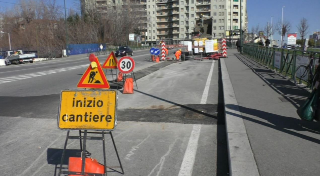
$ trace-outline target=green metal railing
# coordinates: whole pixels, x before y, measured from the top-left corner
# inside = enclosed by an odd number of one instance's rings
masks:
[[[310,51],[302,52],[304,51],[298,50],[291,50],[280,48],[266,47],[254,44],[245,44],[243,47],[243,54],[259,63],[263,64],[269,68],[274,70],[283,75],[287,77],[293,78],[296,70],[296,62],[297,56],[304,56],[309,58],[312,57],[317,58],[312,61],[314,61],[313,65],[317,66],[318,64],[319,59],[320,55],[320,52]],[[276,53],[278,56],[280,52],[280,65],[275,64]],[[315,71],[315,67],[313,67],[313,72]]]

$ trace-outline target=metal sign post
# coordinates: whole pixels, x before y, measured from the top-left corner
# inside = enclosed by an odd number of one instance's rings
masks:
[[[135,67],[135,62],[131,57],[125,56],[126,57],[122,57],[119,61],[118,66],[119,71],[123,73],[124,74],[129,74],[130,72],[136,84],[137,90],[138,88],[138,86],[136,81],[135,76],[133,71]],[[123,84],[124,86],[124,81],[125,79],[123,79]],[[126,75],[125,76],[126,79]]]
[[[122,173],[124,172],[112,134],[112,130],[114,130],[116,123],[117,91],[113,90],[77,90],[75,91],[67,90],[61,92],[61,103],[59,108],[58,123],[58,127],[61,129],[68,129],[67,135],[61,159],[59,174],[80,174],[84,175],[88,171],[85,171],[85,158],[90,155],[86,149],[86,140],[102,140],[103,142],[104,171],[104,175],[107,175],[106,157],[105,146],[105,134],[109,134],[111,136],[112,140],[118,159]],[[78,171],[62,171],[62,163],[63,163],[68,142],[68,139],[79,139],[82,159],[81,173]],[[70,136],[70,130],[79,130],[79,136]],[[87,133],[97,134],[101,134],[101,137],[93,136],[88,136]],[[86,130],[98,130],[94,132],[89,132]],[[83,132],[84,136],[81,136]]]

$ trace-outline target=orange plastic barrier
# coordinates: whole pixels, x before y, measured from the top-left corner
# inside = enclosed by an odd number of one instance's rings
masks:
[[[123,73],[121,72],[120,71],[117,77],[117,82],[119,82],[123,81]]]
[[[105,169],[104,166],[97,162],[99,161],[95,160],[97,159],[87,158],[85,160],[85,171],[86,173],[103,174],[105,173]],[[69,171],[72,172],[81,172],[82,166],[82,158],[80,157],[70,157],[69,160]],[[89,176],[89,174],[84,174],[86,175],[68,175],[71,176]]]
[[[159,56],[157,56],[156,59],[156,63],[159,63],[160,61]]]
[[[125,82],[123,90],[123,94],[133,94],[133,78],[127,78]]]

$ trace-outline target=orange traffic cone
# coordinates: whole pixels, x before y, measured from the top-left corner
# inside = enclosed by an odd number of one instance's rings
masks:
[[[133,94],[133,78],[127,78],[125,82],[123,90],[123,94]]]
[[[119,72],[119,73],[117,77],[117,82],[119,82],[123,81],[123,76],[122,72]]]
[[[153,61],[155,61],[154,55],[151,55],[152,62]]]
[[[156,63],[159,63],[160,62],[159,55],[156,59]]]

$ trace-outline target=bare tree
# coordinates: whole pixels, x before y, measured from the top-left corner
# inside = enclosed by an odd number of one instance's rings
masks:
[[[257,35],[258,37],[260,28],[259,23],[258,25],[254,27],[255,26],[252,26],[251,31],[253,34],[253,35]]]
[[[300,24],[297,26],[298,30],[299,33],[302,41],[302,48],[304,48],[304,47],[305,41],[304,43],[305,36],[308,30],[309,26],[307,22],[307,19],[306,18],[302,18],[300,21]]]
[[[109,9],[103,13],[94,8],[81,16],[79,14],[79,9],[69,9],[69,14],[66,21],[64,18],[64,8],[58,5],[56,0],[21,0],[13,8],[1,13],[3,20],[3,31],[11,33],[11,42],[13,49],[38,50],[38,55],[43,56],[49,56],[55,53],[61,53],[61,50],[65,48],[66,43],[80,44],[95,43],[109,43],[118,45],[127,44],[129,33],[133,33],[139,29],[139,26],[142,15],[138,12],[144,12],[140,9],[134,9],[134,7],[141,8],[143,6],[136,6],[127,1],[122,5],[118,6],[114,9]],[[0,38],[0,48],[7,48],[8,38],[4,35],[4,37]],[[75,4],[79,3],[79,0],[74,0]]]
[[[270,24],[268,22],[264,29],[264,31],[267,37],[268,38],[274,34],[273,26]]]
[[[284,21],[282,25],[282,23],[280,20],[277,24],[276,29],[278,32],[280,36],[282,36],[281,46],[282,48],[284,36],[289,32],[291,28],[291,24],[287,21]]]

